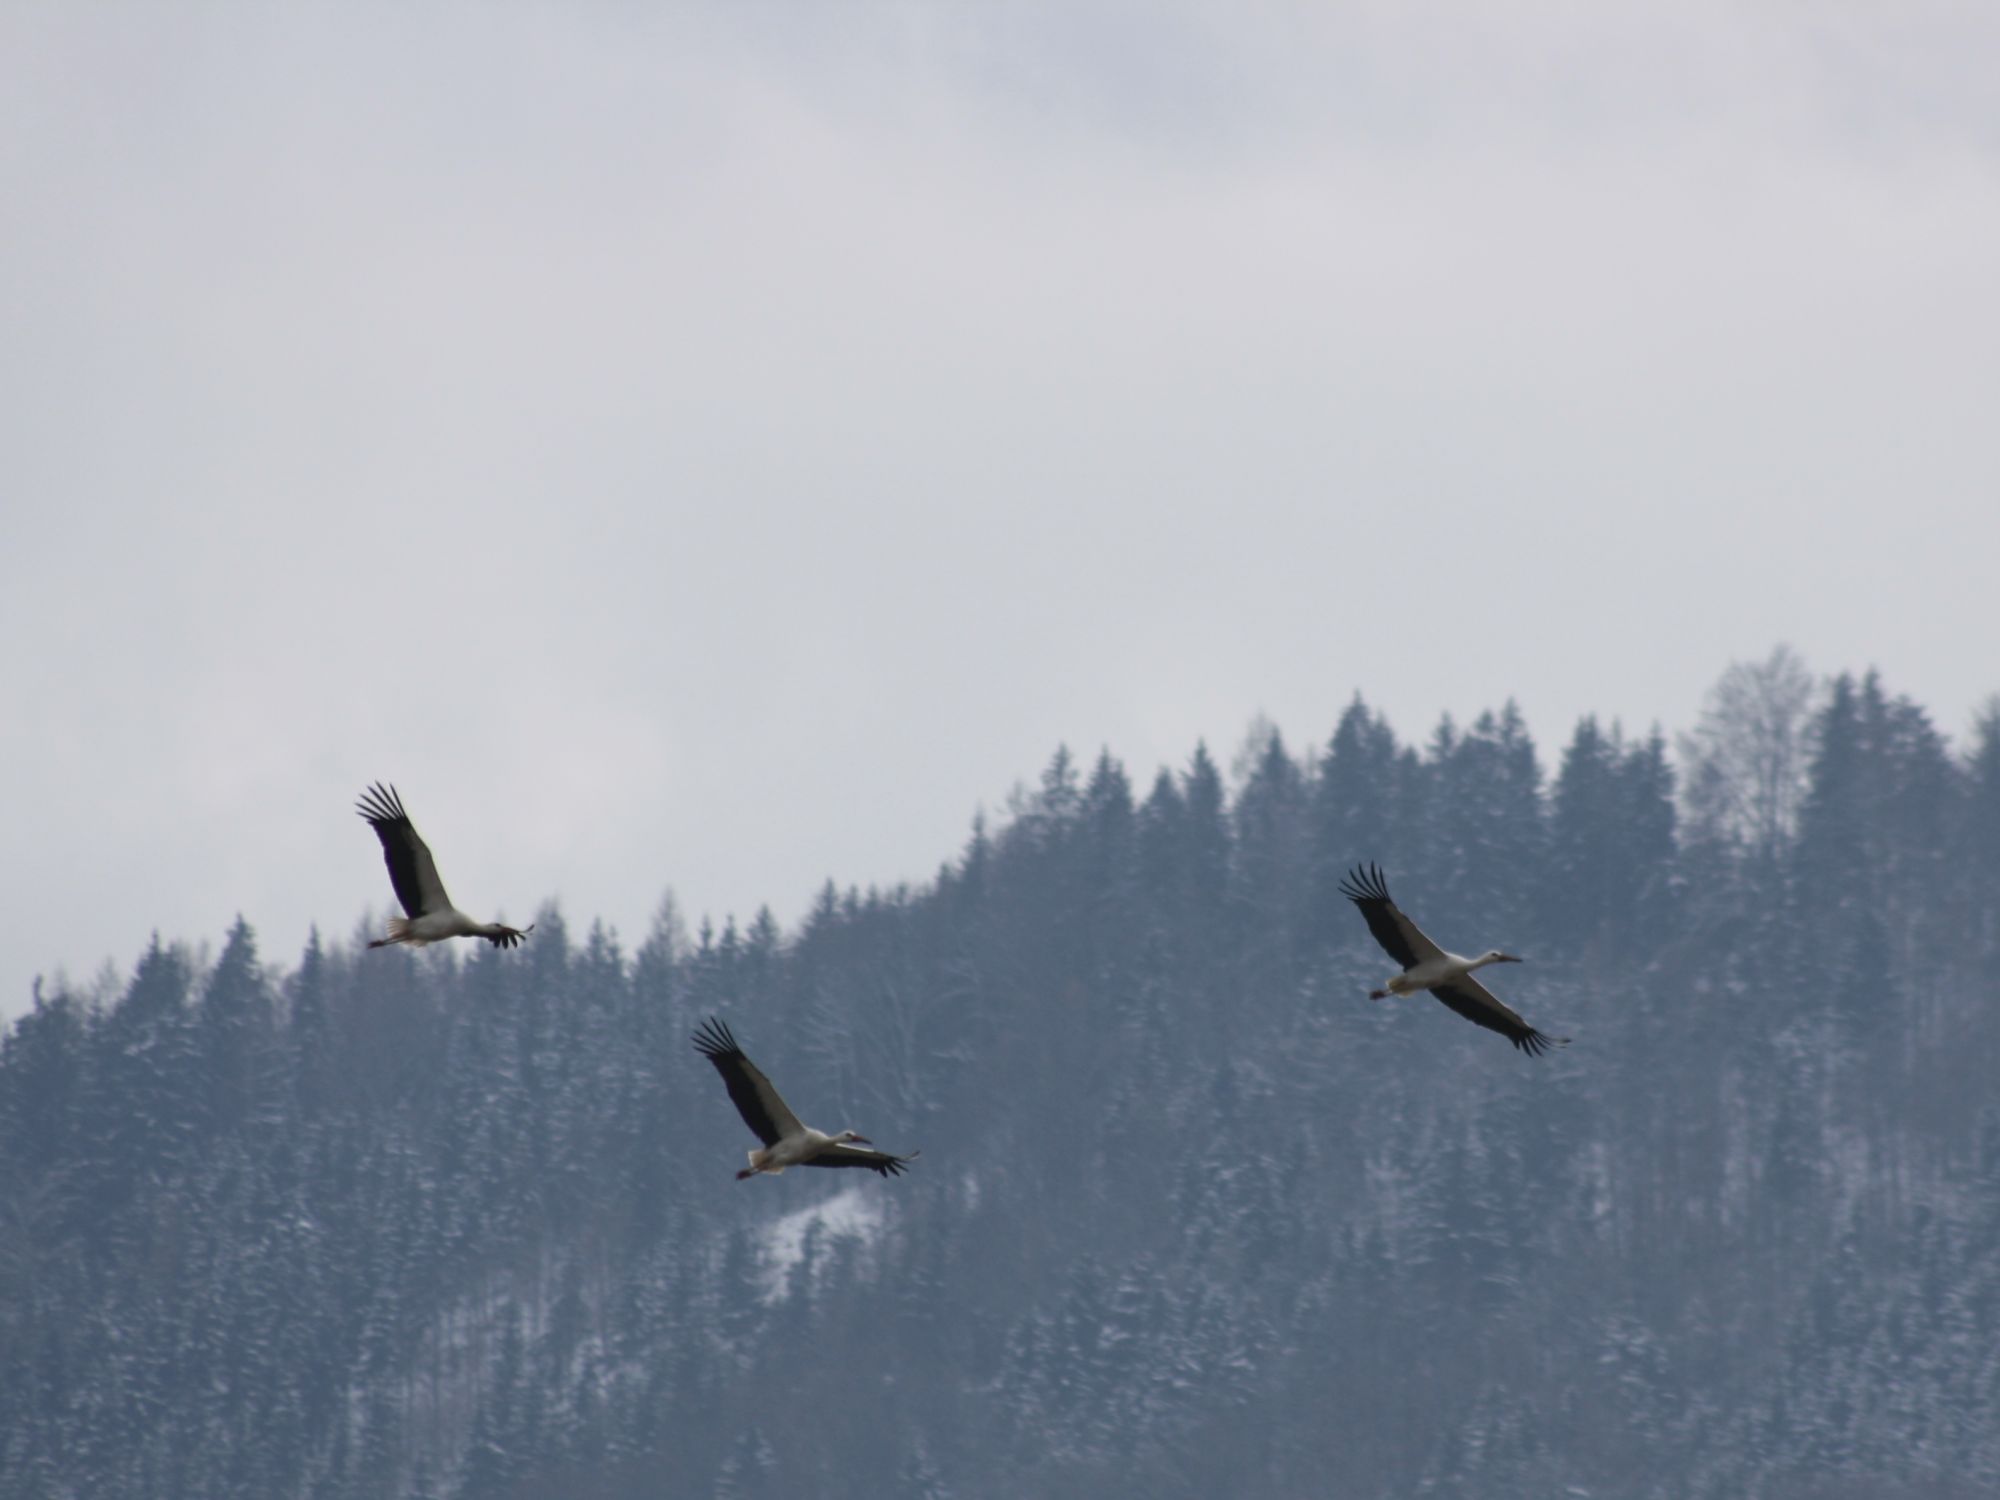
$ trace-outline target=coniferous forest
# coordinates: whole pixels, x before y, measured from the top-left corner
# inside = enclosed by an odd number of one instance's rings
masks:
[[[795,932],[768,916],[688,929],[669,903],[636,948],[545,909],[526,947],[379,951],[317,937],[298,957],[266,955],[240,920],[213,954],[157,937],[132,974],[90,989],[44,985],[0,1049],[0,1495],[81,1497],[1008,1497],[1975,1497],[2000,1489],[2000,707],[1957,743],[1873,674],[1815,681],[1784,650],[1723,675],[1700,721],[1673,740],[1584,719],[1560,749],[1538,748],[1510,706],[1406,744],[1358,697],[1316,744],[1257,734],[1227,768],[1202,749],[1150,781],[1065,750],[922,885],[824,892]],[[1367,860],[1440,943],[1524,954],[1492,987],[1568,1049],[1530,1059],[1426,997],[1368,1003],[1392,968],[1336,885]],[[902,1178],[807,1170],[735,1183],[750,1137],[689,1035],[718,1014],[810,1122],[923,1155]]]

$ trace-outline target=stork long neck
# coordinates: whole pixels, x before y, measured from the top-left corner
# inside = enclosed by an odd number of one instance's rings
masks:
[[[1466,963],[1464,972],[1470,973],[1483,967],[1491,965],[1501,961],[1500,955],[1494,952],[1488,952],[1470,960]]]

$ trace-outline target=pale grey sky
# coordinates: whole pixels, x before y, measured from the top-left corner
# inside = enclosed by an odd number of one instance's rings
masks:
[[[0,883],[0,1014],[24,1007],[33,974],[129,966],[149,935],[214,941],[240,911],[286,967],[314,921],[339,938],[390,892],[353,797],[375,777],[396,782],[467,909],[524,920],[548,897],[637,941],[669,886],[689,913],[798,915],[819,883],[922,881],[1063,740],[1086,758],[1106,744],[1142,779],[1205,736],[1225,758],[1259,711],[1298,745],[1321,740],[1357,688],[1410,738],[1516,695],[1551,761],[1582,712],[1684,728],[1726,664],[1789,640],[1818,672],[1875,665],[1955,734],[2000,680],[1993,561],[2000,553],[2000,18],[1970,5],[346,5],[84,6],[0,7],[0,770],[13,796]]]

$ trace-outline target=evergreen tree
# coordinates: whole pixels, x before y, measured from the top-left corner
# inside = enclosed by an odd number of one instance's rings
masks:
[[[1093,914],[1093,944],[1100,970],[1114,966],[1119,956],[1131,952],[1137,940],[1138,888],[1137,818],[1125,769],[1106,751],[1100,753],[1085,791],[1082,810],[1084,889]]]
[[[457,1493],[469,1500],[512,1494],[517,1483],[532,1472],[536,1461],[533,1444],[533,1409],[526,1383],[524,1344],[518,1323],[509,1319],[502,1334],[491,1384],[475,1416]]]
[[[1638,873],[1628,882],[1632,891],[1630,920],[1636,934],[1642,936],[1649,948],[1655,948],[1670,938],[1674,914],[1674,887],[1680,877],[1675,773],[1668,759],[1664,735],[1656,725],[1643,742],[1629,747],[1620,766],[1620,822],[1626,841],[1626,857]]]
[[[1204,744],[1198,742],[1182,781],[1186,813],[1186,860],[1191,897],[1195,910],[1219,913],[1226,894],[1232,844],[1225,811],[1226,798],[1220,773]]]
[[[1672,774],[1665,761],[1664,741],[1657,732],[1640,745],[1627,747],[1616,727],[1606,736],[1592,715],[1578,723],[1552,790],[1549,813],[1549,852],[1541,890],[1538,929],[1548,943],[1575,951],[1590,945],[1603,956],[1658,942],[1667,912],[1665,903],[1675,861]]]
[[[328,966],[317,925],[311,931],[300,965],[285,985],[289,1006],[288,1025],[285,1030],[290,1088],[302,1117],[309,1119],[323,1111],[337,1093]]]
[[[1829,701],[1815,721],[1813,736],[1815,748],[1801,810],[1795,866],[1802,895],[1810,909],[1841,921],[1852,917],[1873,898],[1876,873],[1870,863],[1870,731],[1880,727],[1879,689],[1872,676],[1860,691],[1851,676],[1844,673],[1833,681]]]
[[[0,1181],[11,1180],[20,1185],[60,1172],[82,1155],[85,1137],[89,1028],[82,1006],[64,989],[48,995],[39,979],[33,989],[33,1009],[0,1038]]]
[[[1185,854],[1188,816],[1186,804],[1171,772],[1163,767],[1157,774],[1147,796],[1136,815],[1136,854],[1138,878],[1145,896],[1155,910],[1179,915],[1187,905]]]
[[[1363,859],[1394,865],[1398,833],[1395,770],[1400,748],[1386,719],[1370,710],[1358,693],[1341,715],[1322,760],[1314,796],[1315,828],[1321,865],[1343,873]]]
[[[195,1044],[200,1057],[201,1092],[208,1128],[226,1133],[239,1129],[271,1095],[275,1054],[273,1004],[256,955],[254,936],[240,914],[230,931],[221,956],[204,987],[195,1022]]]
[[[1453,931],[1531,932],[1532,896],[1544,859],[1545,829],[1540,787],[1541,775],[1532,741],[1516,705],[1510,700],[1498,715],[1485,711],[1467,734],[1457,735],[1448,721],[1441,725],[1431,755],[1430,819],[1434,885],[1425,894],[1426,921],[1438,924],[1432,935],[1449,948]]]
[[[1302,770],[1287,752],[1281,735],[1273,727],[1260,746],[1245,746],[1251,769],[1235,805],[1235,856],[1231,889],[1235,929],[1264,984],[1287,985],[1304,950],[1306,909],[1310,890],[1310,847],[1307,837],[1308,788]]]
[[[1405,853],[1398,783],[1399,748],[1386,719],[1369,711],[1358,692],[1342,715],[1322,759],[1312,793],[1314,929],[1326,943],[1334,932],[1346,931],[1342,915],[1346,905],[1339,888],[1342,878],[1357,865],[1374,862],[1389,870],[1397,868]]]
[[[1617,888],[1631,867],[1625,859],[1616,813],[1620,790],[1621,745],[1601,731],[1594,716],[1585,716],[1578,724],[1553,787],[1550,818],[1550,849],[1541,914],[1541,930],[1580,946],[1605,943],[1622,917],[1629,919],[1630,896]]]
[[[2000,696],[1989,701],[1975,722],[1973,741],[1966,760],[1967,800],[1965,815],[1949,845],[1967,876],[1971,897],[1956,904],[1963,930],[1968,926],[1990,943],[2000,934]]]
[[[94,1166],[103,1191],[116,1195],[131,1184],[171,1182],[195,1159],[197,1122],[202,1112],[201,1085],[192,1018],[188,1002],[191,977],[185,953],[161,945],[156,934],[125,993],[93,1035],[95,1057],[90,1070],[106,1107],[92,1116],[97,1138]],[[117,1200],[114,1195],[102,1203],[106,1210]]]

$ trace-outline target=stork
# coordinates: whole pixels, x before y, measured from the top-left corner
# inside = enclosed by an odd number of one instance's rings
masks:
[[[407,915],[388,919],[388,937],[368,942],[371,949],[400,943],[414,948],[457,936],[481,937],[504,949],[519,944],[534,927],[518,929],[499,923],[480,923],[453,906],[443,886],[432,853],[411,822],[394,788],[377,783],[366,790],[357,803],[357,810],[378,835],[395,892]]]
[[[792,1166],[867,1168],[885,1177],[900,1174],[918,1153],[900,1156],[872,1149],[855,1149],[873,1144],[851,1129],[832,1136],[802,1124],[763,1073],[742,1052],[728,1026],[712,1016],[695,1032],[694,1046],[716,1066],[743,1121],[764,1144],[748,1152],[749,1167],[736,1173],[737,1181],[762,1173],[777,1175]]]
[[[1522,958],[1492,949],[1472,959],[1441,949],[1391,899],[1379,868],[1371,863],[1365,871],[1358,867],[1341,882],[1341,893],[1356,904],[1376,941],[1403,969],[1368,997],[1373,1001],[1427,990],[1453,1011],[1476,1024],[1506,1036],[1515,1047],[1535,1056],[1553,1046],[1567,1045],[1569,1038],[1552,1038],[1534,1028],[1472,977],[1473,971],[1496,963],[1520,963]]]

